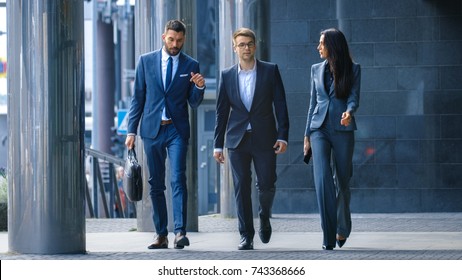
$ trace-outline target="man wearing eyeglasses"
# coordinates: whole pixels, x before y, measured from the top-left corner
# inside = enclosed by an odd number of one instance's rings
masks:
[[[275,194],[276,172],[276,156],[286,151],[288,142],[289,120],[284,87],[277,65],[272,63],[262,61],[255,59],[256,45],[256,37],[254,32],[247,28],[240,28],[234,32],[233,37],[234,52],[238,55],[239,63],[222,71],[220,81],[216,110],[216,120],[214,146],[214,157],[221,165],[225,160],[223,149],[227,148],[233,179],[240,237],[239,250],[253,250],[254,231],[251,195],[251,184],[252,180],[251,167],[252,161],[257,175],[256,186],[258,192],[260,227],[258,232],[262,243],[269,243],[272,231],[270,222],[271,210]]]

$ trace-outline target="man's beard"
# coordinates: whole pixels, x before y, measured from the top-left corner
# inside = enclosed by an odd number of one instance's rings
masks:
[[[164,44],[164,48],[167,53],[171,56],[176,56],[181,50],[181,48],[173,48],[169,49],[166,44],[165,46]]]

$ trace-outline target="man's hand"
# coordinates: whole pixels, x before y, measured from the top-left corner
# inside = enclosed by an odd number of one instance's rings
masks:
[[[195,73],[191,72],[191,77],[190,82],[194,82],[197,87],[201,88],[205,86],[205,80],[201,74],[199,73]]]
[[[217,151],[215,152],[214,152],[213,156],[218,163],[223,164],[225,159],[222,151]]]
[[[281,154],[285,152],[287,148],[287,144],[284,142],[280,141],[276,141],[275,145],[273,147],[275,151],[276,154]]]
[[[125,144],[128,149],[133,149],[135,145],[135,137],[136,139],[135,135],[127,135],[126,139]]]

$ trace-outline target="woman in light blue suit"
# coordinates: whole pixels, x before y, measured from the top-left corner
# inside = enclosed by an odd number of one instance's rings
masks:
[[[321,56],[325,61],[311,66],[311,95],[304,140],[304,155],[312,149],[314,179],[323,232],[323,250],[333,250],[337,245],[342,248],[351,232],[350,196],[349,181],[352,175],[352,159],[354,147],[354,132],[356,125],[354,114],[359,105],[361,72],[360,65],[353,62],[350,55],[347,42],[342,32],[332,28],[321,32],[319,44],[317,48]]]

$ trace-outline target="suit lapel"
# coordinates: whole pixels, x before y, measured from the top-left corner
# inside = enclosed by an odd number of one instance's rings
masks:
[[[181,72],[181,70],[183,66],[185,63],[185,59],[186,59],[183,53],[181,52],[180,51],[178,58],[178,65],[175,73],[172,78],[172,80],[170,85],[171,87],[174,83],[174,82],[178,80],[180,78],[178,78]]]
[[[255,102],[255,100],[259,100],[256,97],[258,93],[262,92],[257,89],[261,88],[259,87],[258,86],[261,79],[262,71],[261,63],[260,65],[257,59],[256,61],[256,70],[257,72],[255,80],[255,84],[252,101],[250,108],[250,112],[254,106]],[[234,83],[237,88],[236,93],[237,93],[237,97],[240,101],[241,104],[246,111],[248,109],[247,108],[241,97],[240,89],[239,84],[239,76],[238,71],[239,67],[236,63],[235,72],[236,74],[234,75],[235,79],[236,79]]]
[[[262,88],[259,86],[261,82],[265,70],[262,65],[259,61],[260,60],[256,60],[256,71],[255,85],[252,102],[251,107],[251,111],[256,105],[256,101],[261,100],[259,96],[261,94],[265,94],[262,92],[264,91],[258,90]]]
[[[333,96],[334,94],[334,90],[335,88],[334,83],[332,83],[329,91],[329,96]]]
[[[239,67],[238,64],[236,64],[233,69],[232,74],[230,75],[232,80],[230,82],[231,87],[230,93],[234,96],[231,96],[231,99],[238,100],[238,103],[246,110],[247,110],[243,101],[241,97],[239,82],[239,75],[238,71]]]
[[[322,93],[323,93],[328,96],[333,92],[333,82],[329,90],[329,92],[326,92],[324,84],[325,69],[327,62],[327,60],[325,60],[324,63],[320,64],[318,71],[319,75],[317,76],[319,77],[318,84],[319,82],[318,90],[320,89]]]
[[[176,71],[172,77],[171,84],[170,82],[169,88],[165,89],[165,93],[166,95],[169,94],[171,88],[174,87],[176,82],[179,81],[180,78],[179,78],[181,74],[185,74],[182,69],[188,67],[186,55],[181,52],[180,52],[178,56],[178,64],[176,70]]]
[[[332,96],[334,93],[335,85],[333,80],[330,86],[329,92],[329,96]]]
[[[155,53],[152,63],[153,62],[155,66],[154,68],[155,70],[154,74],[156,78],[157,77],[159,78],[155,79],[158,84],[159,87],[163,89],[164,88],[162,78],[162,67],[161,56],[162,52],[160,49],[159,51]]]

